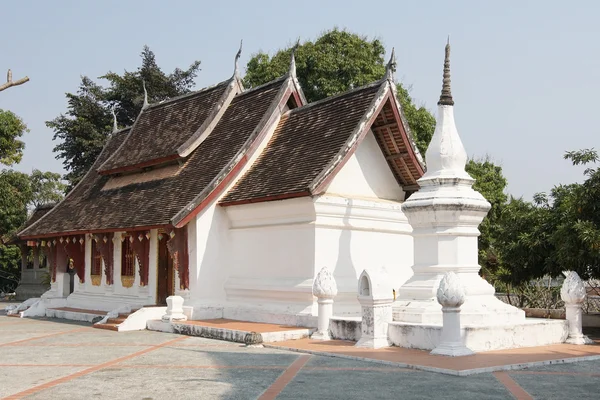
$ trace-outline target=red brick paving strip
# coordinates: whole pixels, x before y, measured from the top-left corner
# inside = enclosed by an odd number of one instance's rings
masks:
[[[499,382],[503,384],[510,393],[518,400],[533,400],[533,397],[528,393],[510,377],[508,373],[504,371],[500,371],[498,372],[494,372],[494,375]]]
[[[6,397],[2,400],[16,400],[39,392],[69,381],[89,374],[114,365],[119,363],[156,350],[169,345],[178,341],[186,339],[188,337],[180,337],[158,345],[149,345],[152,347],[109,361],[103,363],[72,374],[34,387],[18,393]]]
[[[302,355],[297,358],[275,381],[270,387],[266,389],[264,393],[257,400],[272,400],[276,398],[291,381],[305,364],[306,364],[311,357],[311,355]]]
[[[66,331],[62,331],[48,334],[35,337],[26,339],[19,340],[17,341],[0,344],[0,347],[6,346],[10,346],[26,342],[40,339],[49,337],[62,335],[64,334],[76,332],[88,329],[89,328],[77,328],[79,329],[74,329]]]

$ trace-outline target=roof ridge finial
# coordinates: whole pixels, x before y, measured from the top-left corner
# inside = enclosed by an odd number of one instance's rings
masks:
[[[451,92],[450,62],[450,50],[449,35],[445,49],[445,55],[443,75],[443,84],[440,98],[437,105],[452,105],[453,107],[454,103]]]
[[[238,52],[236,54],[234,64],[234,77],[239,77],[239,59],[241,56],[243,43],[243,39],[241,39],[240,42],[240,44]]]
[[[144,102],[142,108],[143,109],[147,108],[149,106],[147,89],[146,88],[145,81],[146,80],[142,79],[143,88],[144,92]]]
[[[113,128],[112,133],[114,133],[118,131],[119,130],[118,127],[116,114],[115,112],[116,104],[113,104],[111,108],[111,112],[113,117]]]
[[[393,46],[390,58],[386,66],[385,80],[386,79],[388,79],[392,81],[395,81],[395,76],[397,61],[396,63],[395,49]]]
[[[297,50],[300,44],[300,38],[298,38],[295,44],[292,48],[291,50],[290,61],[289,72],[289,76],[295,77],[296,75],[296,66],[295,53]]]

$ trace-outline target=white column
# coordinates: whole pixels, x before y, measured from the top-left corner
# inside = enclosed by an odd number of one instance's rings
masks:
[[[582,306],[586,296],[585,287],[581,279],[576,272],[572,271],[565,272],[566,278],[561,288],[561,299],[565,302],[566,314],[566,319],[568,322],[569,333],[566,341],[567,343],[581,345],[594,343],[588,337],[583,334],[582,329]]]
[[[475,354],[471,350],[466,347],[461,337],[460,308],[465,300],[465,292],[458,276],[453,272],[447,272],[441,280],[437,293],[437,301],[442,305],[443,319],[443,325],[440,343],[430,354],[452,356],[463,356]]]
[[[311,338],[315,340],[330,340],[331,338],[329,332],[329,323],[333,313],[333,298],[338,294],[337,286],[333,274],[329,271],[327,267],[323,267],[316,276],[314,281],[312,290],[315,297],[317,297],[318,307],[318,330],[312,334]]]

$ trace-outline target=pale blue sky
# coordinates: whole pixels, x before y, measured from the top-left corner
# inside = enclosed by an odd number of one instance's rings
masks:
[[[145,43],[155,52],[159,65],[169,72],[175,67],[187,67],[195,58],[202,61],[202,70],[196,80],[196,87],[201,88],[225,79],[232,73],[233,58],[241,38],[245,40],[241,66],[245,64],[252,54],[260,50],[272,53],[300,38],[313,39],[323,31],[335,26],[382,40],[388,52],[395,46],[398,59],[398,78],[412,87],[412,96],[433,111],[440,93],[444,44],[449,33],[452,45],[452,79],[457,126],[469,155],[480,156],[487,154],[503,166],[511,194],[528,198],[535,192],[548,190],[555,184],[581,180],[582,169],[572,167],[561,158],[565,150],[600,147],[598,127],[595,123],[600,89],[600,1],[594,1],[334,1],[167,1],[19,1],[2,3],[0,82],[10,67],[16,79],[28,74],[30,83],[0,93],[0,108],[9,109],[22,117],[32,131],[25,137],[26,147],[24,159],[16,168],[29,173],[32,168],[65,172],[53,152],[52,132],[43,123],[66,110],[65,92],[76,91],[81,74],[96,78],[109,70],[119,72],[139,66],[139,54]]]

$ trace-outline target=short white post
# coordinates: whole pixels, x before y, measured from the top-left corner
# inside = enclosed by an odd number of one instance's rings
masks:
[[[475,354],[463,343],[461,335],[460,312],[460,308],[465,300],[465,293],[459,278],[454,272],[450,271],[445,273],[440,282],[437,292],[437,301],[442,305],[443,319],[442,333],[440,342],[436,348],[431,351],[431,354],[450,356],[463,356]]]
[[[561,288],[561,298],[565,303],[566,315],[566,319],[568,323],[568,335],[566,343],[581,345],[590,344],[594,343],[587,336],[583,334],[582,327],[582,306],[586,296],[585,287],[581,279],[575,271],[568,271],[564,273],[566,277]]]
[[[391,346],[388,339],[388,326],[392,319],[393,289],[387,279],[387,274],[383,269],[375,272],[373,281],[368,273],[365,269],[359,277],[358,290],[358,299],[362,309],[361,332],[361,337],[355,346],[374,349]]]
[[[186,321],[188,317],[183,314],[183,305],[184,301],[183,297],[179,296],[170,296],[166,298],[167,306],[166,314],[162,316],[162,320],[166,322],[173,322]]]
[[[317,275],[314,281],[312,290],[315,297],[317,297],[318,307],[318,330],[312,334],[311,338],[317,340],[330,340],[331,338],[329,332],[329,321],[333,314],[333,298],[338,294],[337,286],[334,278],[331,272],[324,266]]]

